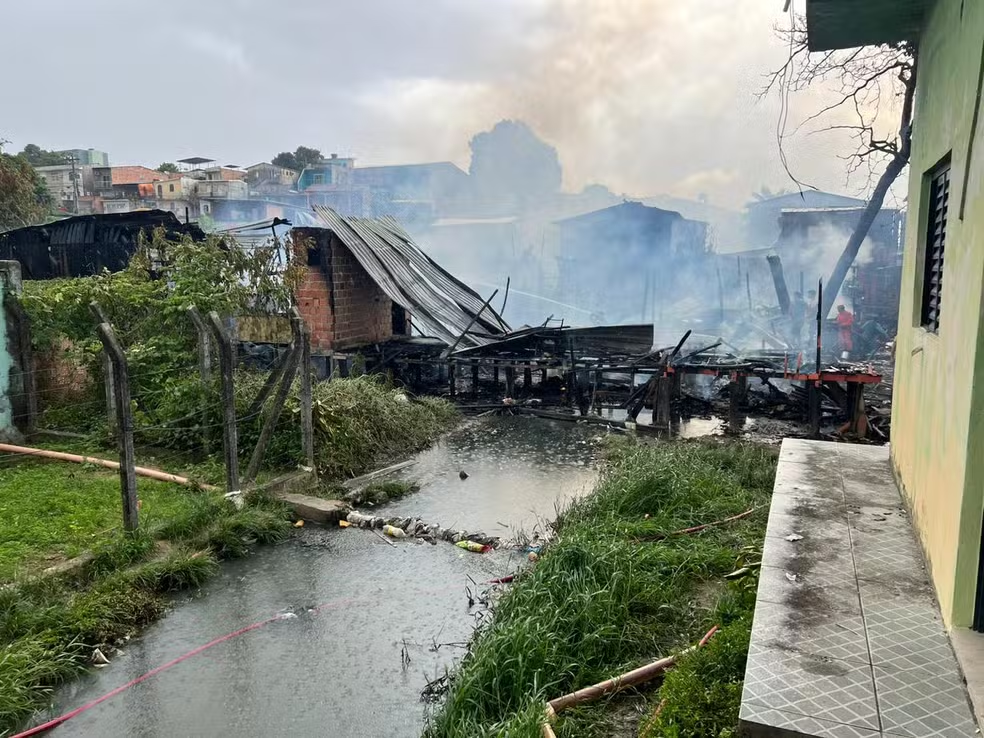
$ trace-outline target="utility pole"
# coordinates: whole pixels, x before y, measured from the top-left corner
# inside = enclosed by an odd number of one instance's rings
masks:
[[[80,196],[78,176],[76,168],[77,157],[71,156],[67,158],[71,166],[71,176],[74,195],[74,213],[79,215],[79,204]]]

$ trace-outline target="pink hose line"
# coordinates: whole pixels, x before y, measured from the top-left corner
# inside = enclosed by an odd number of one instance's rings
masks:
[[[33,456],[76,463],[89,463],[115,470],[119,469],[119,462],[98,458],[36,448],[0,443],[0,451]],[[137,475],[162,481],[175,483],[191,487],[198,487],[207,491],[217,491],[217,487],[210,485],[197,483],[187,478],[153,469],[138,466],[134,468]]]
[[[94,700],[60,716],[15,735],[10,738],[25,738],[38,735],[54,728],[131,688],[217,645],[277,621],[286,619],[284,614],[278,614],[221,636],[155,668]],[[333,608],[372,600],[372,598],[354,597],[321,604],[311,609],[311,612],[316,613]],[[459,589],[455,586],[421,591],[416,594],[435,594]]]

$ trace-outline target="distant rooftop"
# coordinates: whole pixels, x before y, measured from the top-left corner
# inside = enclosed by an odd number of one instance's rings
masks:
[[[180,159],[179,158],[178,163],[193,165],[199,165],[207,163],[211,163],[215,161],[215,160],[209,158],[199,157],[188,157],[190,158]]]

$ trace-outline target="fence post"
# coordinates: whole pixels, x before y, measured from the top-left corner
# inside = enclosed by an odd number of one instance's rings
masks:
[[[187,307],[187,312],[196,329],[198,340],[199,372],[202,384],[206,391],[211,387],[211,336],[208,326],[195,305]],[[211,433],[209,427],[208,403],[206,398],[202,406],[202,425],[203,443],[207,452],[211,452]]]
[[[108,421],[110,436],[116,436],[118,432],[117,416],[116,409],[117,404],[114,387],[112,363],[108,353],[104,348],[103,357],[104,391],[107,403]],[[89,306],[92,314],[98,324],[111,324],[102,308],[96,301],[92,301]]]
[[[231,340],[217,312],[211,311],[208,316],[212,331],[218,345],[219,366],[221,374],[221,390],[223,410],[223,442],[226,477],[227,495],[239,494],[238,447],[234,385],[234,356]]]
[[[315,470],[313,418],[312,372],[311,349],[311,334],[310,329],[307,325],[302,323],[301,336],[301,381],[300,396],[303,450],[305,458],[305,466]]]
[[[126,356],[116,337],[114,330],[108,322],[101,322],[97,327],[99,337],[110,360],[112,380],[115,393],[115,411],[120,463],[119,471],[121,486],[124,529],[128,531],[136,530],[138,526],[138,505],[137,500],[132,413]]]
[[[273,401],[270,414],[266,419],[261,429],[259,438],[251,456],[243,482],[246,487],[254,481],[265,453],[277,424],[291,385],[296,374],[302,351],[302,328],[299,314],[295,312],[291,317],[291,327],[293,339],[281,382]]]

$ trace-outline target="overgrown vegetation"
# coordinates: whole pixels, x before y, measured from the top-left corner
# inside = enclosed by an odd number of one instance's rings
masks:
[[[245,555],[252,544],[282,541],[291,528],[287,507],[260,496],[253,496],[238,510],[220,495],[140,479],[142,529],[128,535],[119,530],[119,481],[115,474],[67,465],[32,463],[0,471],[4,491],[0,529],[5,542],[0,548],[0,736],[44,704],[53,688],[88,666],[95,647],[107,650],[156,618],[166,609],[166,593],[198,586],[216,571],[218,559]],[[75,554],[83,549],[91,550],[94,556],[84,564],[58,576],[24,577],[52,559]]]
[[[539,736],[545,701],[695,644],[713,623],[724,627],[708,649],[683,662],[681,670],[651,698],[652,711],[665,698],[663,709],[643,725],[647,735],[730,737],[736,728],[738,701],[755,594],[754,576],[731,584],[722,578],[762,542],[775,464],[774,451],[744,444],[676,443],[617,448],[594,494],[574,504],[559,520],[559,540],[548,547],[536,566],[519,578],[495,608],[495,617],[477,633],[470,651],[452,677],[447,698],[428,726],[427,736]],[[563,713],[556,728],[560,737],[593,735],[604,717],[603,705]],[[666,535],[674,531],[732,516],[754,507],[754,515],[692,535]]]
[[[419,490],[418,483],[402,480],[390,480],[371,483],[360,489],[349,492],[343,496],[354,505],[380,505],[400,499]]]
[[[246,251],[211,237],[204,242],[169,241],[158,232],[139,250],[124,271],[82,278],[26,283],[22,301],[32,321],[32,341],[49,366],[39,374],[44,427],[88,433],[105,439],[106,416],[102,394],[101,348],[89,306],[94,300],[102,306],[127,351],[134,408],[135,436],[138,445],[216,454],[220,448],[223,419],[218,379],[205,386],[198,377],[197,336],[185,309],[194,303],[203,314],[213,310],[224,316],[242,316],[256,311],[282,313],[287,311],[300,268],[283,268],[274,249]],[[315,384],[313,408],[318,470],[331,478],[355,475],[381,460],[421,449],[452,424],[458,415],[450,403],[431,398],[413,399],[377,378],[363,376]],[[269,374],[244,368],[235,374],[240,455],[248,460],[270,408],[258,412],[252,405]],[[268,468],[292,468],[301,460],[299,382],[295,381],[264,462]]]

